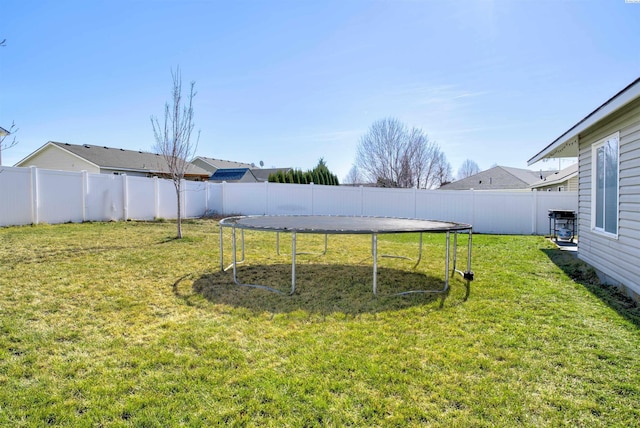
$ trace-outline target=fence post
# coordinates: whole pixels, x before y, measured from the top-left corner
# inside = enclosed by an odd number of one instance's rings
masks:
[[[128,217],[128,181],[126,173],[121,175],[122,179],[123,199],[123,221],[127,221]]]
[[[313,215],[315,214],[314,203],[314,182],[310,183],[311,201],[311,215]]]
[[[226,185],[227,185],[226,181],[222,181],[221,186],[221,206],[221,214],[226,215],[226,205],[227,205],[225,200],[226,196]]]
[[[537,214],[538,206],[538,194],[537,196],[538,191],[534,190],[532,190],[533,195],[532,208],[532,235],[536,235],[537,233],[537,218],[538,212]]]
[[[86,212],[87,204],[86,202],[89,189],[88,174],[87,170],[81,170],[82,190],[82,195],[81,199],[82,203],[82,221],[85,222],[87,221]]]
[[[205,211],[203,216],[207,216],[209,213],[209,197],[208,199],[209,190],[208,181],[204,181],[203,183],[204,187],[204,199]]]
[[[269,202],[269,189],[270,185],[268,180],[266,181],[265,182],[265,198],[264,215],[266,215],[268,214]]]
[[[470,189],[471,199],[471,224],[472,226],[475,225],[475,216],[476,206],[475,193],[473,188]]]
[[[159,188],[159,180],[157,176],[153,177],[154,199],[154,219],[156,219],[160,218],[160,212],[159,207],[160,203]]]
[[[39,193],[38,174],[38,170],[36,166],[31,166],[31,173],[30,177],[31,181],[31,218],[32,224],[39,224]]]

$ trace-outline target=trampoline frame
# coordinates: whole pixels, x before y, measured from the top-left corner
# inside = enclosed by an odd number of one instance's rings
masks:
[[[420,233],[418,259],[412,268],[416,269],[422,259],[423,233],[445,233],[446,237],[445,254],[445,272],[444,287],[440,290],[413,290],[391,294],[396,296],[417,293],[443,294],[442,304],[449,289],[451,249],[451,241],[450,236],[453,232],[453,256],[451,274],[459,273],[465,281],[466,291],[464,299],[466,301],[470,293],[470,282],[475,278],[471,266],[472,244],[472,226],[468,224],[438,221],[429,221],[414,219],[383,217],[330,216],[271,216],[235,216],[222,219],[219,224],[220,267],[221,271],[226,271],[233,267],[233,280],[236,285],[262,289],[277,293],[293,295],[296,290],[296,256],[302,254],[310,254],[325,255],[327,251],[328,234],[370,234],[372,238],[371,242],[373,263],[373,294],[378,295],[377,285],[378,255],[378,234]],[[237,265],[245,261],[245,247],[244,230],[250,230],[266,232],[276,232],[276,253],[280,256],[280,233],[291,233],[291,289],[289,293],[264,285],[243,283],[238,280]],[[255,220],[259,221],[264,220],[298,220],[307,221],[317,219],[332,222],[339,226],[341,220],[347,219],[351,220],[366,219],[365,221],[401,221],[408,224],[415,223],[416,227],[403,230],[396,230],[392,228],[365,229],[319,228],[296,226],[283,227],[246,223],[241,223],[245,219]],[[314,234],[324,234],[324,251],[320,253],[297,252],[297,233]],[[468,234],[466,271],[457,269],[457,243],[459,232]],[[225,268],[224,262],[223,228],[231,228],[232,254],[232,263]],[[239,261],[237,255],[238,250],[236,228],[241,230],[241,251],[242,257]],[[382,255],[380,257],[409,258],[404,256]],[[425,223],[440,226],[436,228],[423,226]]]

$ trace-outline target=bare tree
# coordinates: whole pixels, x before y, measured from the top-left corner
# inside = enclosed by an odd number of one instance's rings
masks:
[[[452,181],[452,169],[450,163],[444,158],[444,154],[440,152],[439,156],[442,158],[436,163],[436,170],[434,176],[433,187],[439,187]]]
[[[190,84],[188,96],[183,100],[181,72],[179,68],[171,72],[173,82],[171,103],[165,103],[164,120],[162,125],[156,116],[150,116],[156,142],[154,149],[162,155],[168,167],[168,175],[175,187],[177,200],[177,238],[182,239],[181,221],[182,217],[182,185],[185,174],[190,165],[189,159],[194,157],[199,139],[199,131],[195,142],[192,142],[192,133],[195,125],[193,121],[194,114],[193,105],[193,100],[196,94],[194,80]]]
[[[480,172],[480,168],[476,162],[470,159],[466,159],[458,170],[457,177],[459,179],[463,179],[476,174]]]
[[[436,186],[441,181],[438,174],[447,169],[448,162],[436,143],[428,139],[427,135],[420,129],[416,128],[408,129],[405,125],[395,118],[386,118],[373,123],[369,129],[368,133],[361,137],[357,150],[355,165],[368,182],[374,182],[384,187],[421,188],[427,189]]]
[[[15,134],[18,130],[13,122],[9,130],[0,127],[0,166],[2,166],[2,152],[11,148],[18,144],[18,142],[16,139]],[[14,136],[7,141],[6,142],[6,138],[12,135]]]
[[[354,164],[349,171],[347,175],[343,180],[343,184],[348,184],[353,185],[362,184],[363,182],[362,174],[360,172],[357,166]]]

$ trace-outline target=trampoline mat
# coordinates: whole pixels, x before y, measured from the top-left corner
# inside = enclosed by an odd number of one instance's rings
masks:
[[[292,215],[275,216],[267,215],[265,216],[242,216],[225,218],[219,223],[223,226],[236,227],[242,229],[271,231],[305,233],[350,234],[371,234],[425,232],[442,232],[468,230],[472,228],[469,224],[431,220],[383,217],[353,216]]]

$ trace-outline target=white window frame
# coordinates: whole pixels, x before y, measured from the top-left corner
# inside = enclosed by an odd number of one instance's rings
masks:
[[[591,230],[596,233],[609,237],[617,239],[618,237],[620,214],[620,152],[620,136],[618,131],[592,144],[591,157],[591,163],[592,167],[591,174]],[[597,199],[596,195],[597,191],[597,181],[598,177],[597,170],[598,165],[597,161],[598,149],[613,140],[615,140],[617,145],[617,153],[616,166],[617,170],[616,195],[616,224],[615,233],[611,232],[605,230],[606,226],[606,209],[603,209],[603,223],[602,227],[596,227],[597,206],[596,208]],[[603,196],[603,203],[606,207],[606,197]]]

